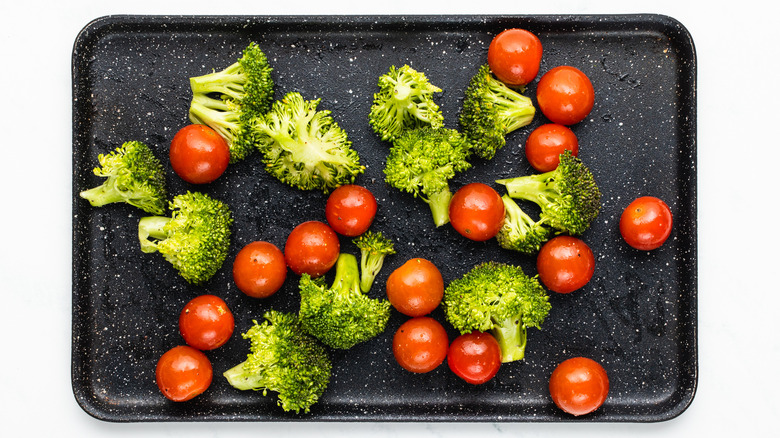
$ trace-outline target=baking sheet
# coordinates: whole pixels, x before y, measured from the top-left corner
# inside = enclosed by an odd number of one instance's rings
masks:
[[[73,313],[72,384],[76,400],[87,413],[105,421],[560,421],[639,422],[667,420],[681,414],[693,400],[697,381],[696,124],[696,61],[692,38],[682,24],[669,17],[657,15],[610,15],[602,16],[341,16],[279,17],[108,16],[88,24],[75,40],[73,59]],[[391,354],[391,335],[406,318],[394,311],[384,335],[347,351],[332,351],[334,370],[331,385],[309,414],[286,414],[276,404],[275,397],[232,389],[220,374],[245,358],[249,345],[239,336],[269,308],[297,311],[297,280],[291,272],[283,289],[266,301],[246,297],[232,284],[231,261],[240,248],[253,240],[268,240],[281,248],[289,231],[301,221],[324,220],[325,195],[286,188],[263,170],[257,154],[233,166],[216,182],[203,186],[188,185],[175,176],[165,158],[172,136],[186,123],[190,97],[188,78],[230,65],[250,41],[257,41],[273,65],[277,99],[289,91],[299,91],[306,99],[321,98],[320,109],[328,109],[347,132],[367,169],[355,182],[371,189],[380,203],[374,227],[395,240],[398,253],[389,257],[370,294],[381,297],[388,274],[412,256],[434,260],[448,283],[484,260],[514,263],[535,274],[534,259],[500,249],[495,241],[469,242],[448,226],[435,229],[427,205],[384,184],[382,170],[387,147],[371,130],[366,120],[377,78],[391,66],[412,65],[445,91],[437,98],[449,127],[456,128],[460,101],[469,79],[486,59],[487,46],[494,35],[508,27],[523,27],[539,35],[545,50],[539,75],[557,65],[568,64],[582,69],[594,83],[596,104],[588,119],[572,127],[580,140],[580,156],[591,168],[604,194],[602,213],[583,237],[598,258],[595,276],[585,288],[569,295],[551,295],[552,310],[541,330],[529,329],[526,360],[504,365],[495,379],[476,387],[460,381],[444,364],[430,374],[418,375],[401,370]],[[126,204],[93,209],[77,192],[103,182],[91,173],[98,156],[129,140],[145,141],[165,163],[171,195],[200,189],[230,204],[235,216],[233,244],[224,266],[204,287],[189,286],[159,254],[143,254],[138,247],[137,222],[145,213]],[[227,345],[208,353],[216,374],[209,390],[188,403],[172,403],[160,394],[153,379],[156,360],[168,349],[183,342],[177,328],[178,312],[188,300],[205,292],[224,298],[236,317],[236,332]],[[548,397],[548,375],[560,361],[578,354],[600,360],[610,376],[610,394],[604,406],[589,416],[574,418],[560,412]],[[616,227],[623,207],[639,195],[657,195],[671,206],[676,224],[668,242],[653,253],[632,250],[623,243]],[[474,161],[474,168],[456,177],[450,187],[531,173],[521,146],[532,129],[546,121],[539,111],[532,124],[507,136],[507,146],[491,161]],[[349,239],[342,239],[342,251],[359,254]],[[455,336],[439,309],[432,314],[448,328],[451,340]],[[535,97],[535,81],[525,94]]]

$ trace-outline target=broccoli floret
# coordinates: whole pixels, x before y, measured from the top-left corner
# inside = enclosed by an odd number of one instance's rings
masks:
[[[382,268],[385,257],[396,252],[392,241],[380,232],[368,231],[352,241],[361,251],[360,270],[361,274],[360,281],[360,288],[362,292],[367,293],[372,286],[375,278]]]
[[[320,99],[305,101],[299,92],[290,92],[280,101],[274,102],[270,111],[263,117],[257,118],[258,149],[263,153],[266,170],[282,182],[302,190],[320,190],[326,193],[339,186],[353,182],[356,176],[364,172],[365,167],[359,164],[359,154],[353,149],[345,131],[336,123],[327,110],[317,110]]]
[[[223,373],[230,385],[239,390],[261,390],[265,396],[269,390],[278,393],[278,404],[286,411],[309,412],[312,405],[317,403],[329,384],[332,365],[325,348],[313,338],[305,334],[296,315],[270,310],[264,314],[265,321],[259,324],[255,320],[253,325],[242,337],[250,340],[250,352],[246,360]]]
[[[401,135],[390,149],[384,170],[386,182],[402,191],[410,193],[426,202],[430,207],[436,227],[449,223],[449,204],[452,194],[449,188],[449,180],[453,178],[457,172],[461,172],[471,167],[469,161],[469,142],[455,130],[444,128],[435,129],[426,127],[408,131]]]
[[[434,93],[441,92],[440,88],[431,84],[424,73],[416,71],[407,64],[399,69],[391,65],[389,72],[379,77],[378,84],[381,90],[374,95],[374,100],[369,115],[369,122],[374,131],[381,136],[382,140],[394,141],[405,130],[427,126],[438,128],[443,126],[443,115],[433,99]]]
[[[190,78],[190,84],[193,96],[189,111],[190,120],[194,123],[205,124],[219,133],[229,145],[231,162],[242,160],[254,150],[254,133],[253,128],[254,118],[268,111],[273,99],[274,82],[271,76],[272,69],[269,65],[266,56],[256,43],[250,43],[238,61],[221,71]]]
[[[506,194],[501,197],[505,207],[505,217],[501,227],[496,236],[499,245],[503,248],[520,252],[529,255],[538,253],[542,245],[552,237],[553,233],[551,229],[545,226],[539,221],[534,221],[527,213],[523,211],[513,199]]]
[[[544,173],[499,180],[495,182],[505,185],[509,195],[513,198],[535,202],[541,208],[540,221],[544,224],[563,232],[575,235],[582,234],[597,216],[600,209],[600,191],[589,168],[578,158],[572,155],[567,149],[560,157],[560,165],[554,170]]]
[[[151,214],[165,214],[167,202],[167,193],[164,170],[161,163],[146,144],[136,141],[129,141],[107,154],[99,154],[98,159],[100,166],[93,169],[95,175],[107,178],[104,183],[91,189],[80,192],[80,196],[89,201],[91,205],[98,207],[117,202],[124,202],[139,208]]]
[[[331,348],[340,349],[348,349],[361,342],[371,339],[384,331],[390,315],[390,302],[384,299],[373,299],[361,293],[357,258],[350,254],[340,254],[336,264],[335,278],[330,288],[326,286],[322,277],[314,280],[306,273],[301,276],[299,284],[301,298],[299,318],[306,332],[315,337]]]
[[[227,205],[204,194],[197,192],[188,192],[174,197],[170,204],[171,217],[155,216],[141,218],[139,222],[139,238],[142,251],[146,253],[159,252],[176,268],[184,279],[193,284],[202,284],[212,277],[221,266],[227,255],[230,242],[232,220],[231,211]]]
[[[537,278],[526,276],[520,267],[494,262],[486,262],[476,266],[461,278],[452,281],[445,290],[442,304],[446,318],[462,335],[475,330],[484,332],[489,331],[497,340],[501,348],[503,362],[510,362],[523,359],[525,354],[528,327],[540,327],[551,308],[546,290],[542,287]]]
[[[530,124],[535,114],[535,109],[531,99],[508,87],[492,75],[489,66],[485,63],[472,78],[466,89],[459,120],[463,132],[471,142],[475,155],[485,159],[492,159],[497,151],[505,145],[506,141],[505,136],[519,128]]]

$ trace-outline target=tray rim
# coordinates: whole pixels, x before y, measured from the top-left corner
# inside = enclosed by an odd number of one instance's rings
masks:
[[[74,42],[71,60],[72,115],[72,150],[78,145],[79,85],[82,76],[79,70],[79,54],[87,48],[90,41],[103,33],[110,34],[115,26],[140,26],[164,23],[174,26],[199,25],[219,26],[227,30],[243,22],[263,22],[276,25],[288,23],[331,24],[335,22],[347,22],[352,25],[376,25],[401,24],[405,26],[428,25],[435,23],[446,25],[458,24],[519,23],[526,20],[543,22],[547,25],[570,25],[573,21],[581,25],[580,30],[596,29],[603,30],[604,23],[611,23],[619,19],[622,24],[654,24],[665,30],[674,29],[680,50],[688,52],[685,71],[688,83],[690,106],[687,113],[689,138],[687,146],[691,153],[692,176],[688,193],[693,201],[697,199],[697,61],[695,44],[689,31],[680,21],[668,15],[652,13],[630,13],[626,14],[446,14],[328,15],[188,15],[184,14],[162,15],[112,14],[98,17],[87,23],[79,32]],[[697,206],[695,202],[685,210],[693,219],[690,224],[691,232],[690,264],[689,293],[691,299],[689,312],[692,323],[689,329],[692,342],[688,349],[690,353],[691,387],[676,389],[687,393],[673,408],[660,414],[641,417],[624,417],[592,420],[572,418],[568,419],[541,419],[519,418],[508,415],[493,415],[489,416],[471,415],[455,416],[447,413],[423,418],[412,415],[383,416],[377,415],[350,416],[322,414],[315,417],[299,416],[269,416],[245,415],[226,417],[216,415],[188,418],[168,418],[164,415],[127,418],[120,413],[113,413],[105,409],[77,385],[77,364],[81,359],[77,352],[77,315],[75,303],[79,281],[77,277],[78,252],[75,242],[79,208],[78,189],[75,176],[72,181],[72,235],[74,243],[72,250],[72,288],[71,385],[76,403],[89,415],[99,420],[118,423],[179,421],[196,422],[220,421],[225,422],[243,421],[322,422],[426,422],[430,423],[481,422],[512,422],[517,423],[540,422],[652,423],[672,420],[684,413],[692,403],[697,392],[699,373],[698,343],[698,259]],[[74,170],[77,159],[75,152],[72,159]],[[637,32],[653,29],[633,28]]]

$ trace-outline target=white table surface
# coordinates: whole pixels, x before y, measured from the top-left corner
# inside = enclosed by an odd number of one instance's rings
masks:
[[[301,436],[447,437],[558,436],[596,437],[777,436],[780,432],[780,403],[777,365],[780,361],[778,314],[780,288],[771,276],[779,271],[776,250],[780,245],[774,222],[778,217],[777,170],[772,162],[780,158],[774,127],[778,118],[780,55],[775,19],[768,2],[758,0],[698,2],[659,0],[651,2],[601,1],[511,1],[469,2],[391,0],[388,5],[344,0],[275,2],[234,0],[220,2],[139,0],[123,2],[17,0],[2,2],[0,40],[4,101],[0,108],[3,131],[0,155],[5,157],[0,178],[3,198],[0,288],[3,306],[0,333],[6,333],[0,363],[0,414],[4,431],[16,431],[13,436],[127,436],[164,437]],[[686,412],[672,421],[650,424],[575,424],[215,423],[111,424],[91,418],[75,403],[70,379],[71,305],[71,89],[70,63],[73,42],[80,29],[95,17],[112,14],[415,14],[423,13],[546,14],[641,13],[661,13],[678,19],[693,35],[698,61],[699,382],[696,397]]]

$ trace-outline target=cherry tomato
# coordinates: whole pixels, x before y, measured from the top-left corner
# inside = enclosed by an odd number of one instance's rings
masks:
[[[413,318],[402,324],[396,332],[393,339],[393,353],[397,361],[402,368],[415,373],[427,373],[439,366],[446,359],[449,341],[445,330],[439,322],[432,318],[424,316]]]
[[[457,375],[465,381],[472,384],[482,384],[492,379],[497,373],[501,365],[501,351],[498,342],[490,333],[475,331],[470,333],[458,336],[450,345],[447,358],[449,368]]]
[[[479,241],[485,241],[495,236],[500,229],[505,215],[504,205],[500,195],[491,187],[482,183],[470,183],[460,188],[452,197],[449,207],[450,223],[462,235],[472,240]]]
[[[211,364],[205,354],[198,350],[189,346],[177,346],[164,353],[158,361],[155,374],[158,387],[164,396],[170,400],[179,402],[189,400],[204,392],[210,385],[213,373]]]
[[[565,125],[573,125],[583,120],[590,112],[594,105],[594,90],[591,81],[581,70],[571,66],[558,66],[545,73],[541,78],[537,86],[537,102],[542,113],[552,122]]]
[[[525,151],[526,157],[533,168],[542,173],[551,171],[557,168],[559,163],[559,156],[566,150],[571,151],[573,156],[578,156],[578,139],[572,130],[562,124],[548,123],[540,126],[533,130],[527,139],[525,145]]]
[[[425,259],[419,258],[413,258],[402,265],[392,272],[387,281],[387,296],[392,306],[402,314],[413,317],[427,315],[439,305],[442,299],[444,291],[444,283],[441,273],[433,263]]]
[[[238,288],[247,295],[256,298],[265,298],[275,294],[282,286],[287,276],[287,267],[284,256],[281,250],[273,244],[265,241],[255,241],[244,246],[237,255],[233,264],[233,278]]]
[[[489,46],[487,56],[489,67],[499,80],[511,87],[519,87],[530,83],[538,73],[542,56],[542,44],[538,37],[529,31],[521,29],[507,29],[495,36]]]
[[[330,194],[326,204],[326,218],[329,225],[339,234],[352,237],[360,235],[367,231],[373,222],[377,209],[377,202],[371,191],[362,186],[354,185],[345,185],[337,188]]]
[[[582,287],[589,282],[594,273],[595,263],[593,252],[585,242],[577,238],[569,236],[557,236],[544,244],[537,255],[537,269],[540,280],[548,289],[558,293],[570,293]]]
[[[294,272],[299,275],[306,273],[313,277],[321,276],[331,269],[336,262],[340,252],[340,244],[337,234],[327,225],[318,221],[309,221],[296,226],[289,235],[285,244],[284,255],[287,265]]]
[[[574,357],[566,360],[557,366],[550,377],[549,390],[554,403],[565,412],[577,416],[587,414],[596,410],[605,402],[609,389],[609,382],[607,374],[603,367],[594,360],[583,357]]]
[[[206,294],[194,298],[185,305],[180,314],[179,321],[179,330],[186,343],[190,346],[199,350],[212,350],[224,345],[230,338],[234,330],[234,317],[224,300],[214,295]]]
[[[225,172],[230,160],[229,148],[226,142],[217,132],[205,125],[193,124],[184,127],[177,132],[172,141],[169,153],[172,168],[182,179],[190,183],[197,184],[209,183],[215,180]]]
[[[624,240],[632,247],[641,250],[652,250],[662,246],[671,233],[673,220],[671,211],[667,204],[658,198],[649,196],[644,196],[638,198],[629,204],[623,212],[620,219],[619,228]]]

